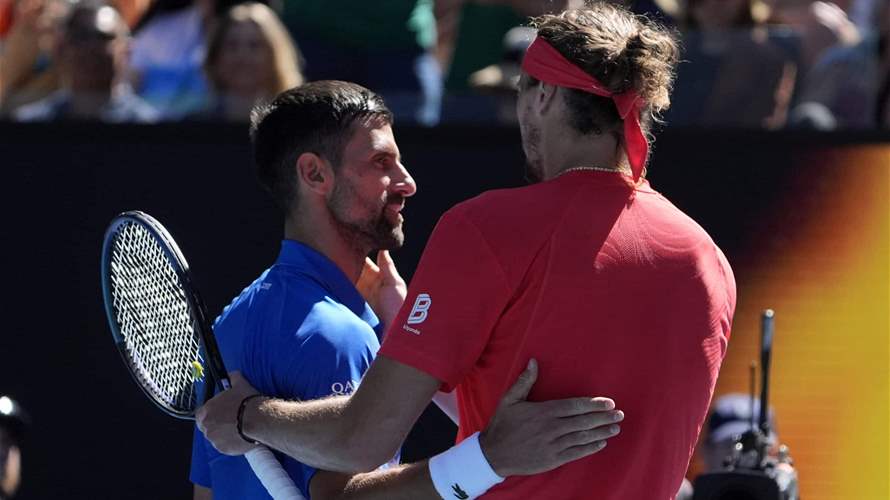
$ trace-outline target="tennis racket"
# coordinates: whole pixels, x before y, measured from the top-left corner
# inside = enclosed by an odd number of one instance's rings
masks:
[[[148,214],[132,210],[113,219],[105,233],[102,254],[101,275],[105,308],[114,340],[127,367],[139,387],[162,411],[177,418],[192,419],[199,405],[217,384],[222,391],[230,388],[230,382],[215,340],[205,308],[190,277],[188,265],[174,240],[162,225]],[[269,448],[259,446],[248,452],[246,457],[252,469],[274,500],[305,500]],[[209,369],[205,395],[199,395],[196,384],[203,378],[205,364]],[[202,347],[207,359],[202,359]]]

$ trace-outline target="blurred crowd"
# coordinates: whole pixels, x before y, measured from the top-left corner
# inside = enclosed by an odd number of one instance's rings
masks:
[[[304,81],[327,79],[350,80],[382,94],[400,122],[432,126],[441,123],[515,123],[514,88],[522,55],[535,33],[527,26],[529,17],[582,4],[581,0],[275,0],[264,2],[238,2],[230,0],[0,0],[0,119],[21,121],[96,120],[109,122],[208,121],[247,121],[252,106]],[[890,0],[655,0],[625,0],[629,8],[675,28],[682,42],[683,56],[666,122],[673,126],[742,127],[772,129],[797,128],[825,130],[890,128]]]

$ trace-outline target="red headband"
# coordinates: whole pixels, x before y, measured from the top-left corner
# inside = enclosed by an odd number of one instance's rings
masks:
[[[576,89],[604,97],[612,97],[620,116],[624,121],[625,150],[632,170],[634,181],[637,181],[640,177],[648,155],[648,143],[642,131],[639,120],[640,111],[644,104],[642,100],[634,90],[629,90],[619,94],[613,94],[596,79],[570,62],[541,37],[537,37],[529,46],[522,64],[522,70],[534,78],[552,85]]]

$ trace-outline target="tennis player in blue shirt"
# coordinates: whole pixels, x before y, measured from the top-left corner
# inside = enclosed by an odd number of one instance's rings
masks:
[[[282,242],[280,254],[274,265],[242,292],[217,320],[215,332],[227,367],[241,370],[257,387],[283,398],[306,400],[352,393],[379,347],[382,324],[352,283],[334,263],[311,247],[294,240],[287,239]],[[212,487],[216,499],[229,498],[236,499],[267,498],[268,494],[242,458],[223,455],[208,445],[200,432],[196,432],[194,440],[191,479],[197,485]],[[281,462],[300,490],[306,494],[316,471],[280,454]]]
[[[391,128],[392,116],[380,97],[359,85],[325,80],[289,90],[255,112],[251,133],[259,180],[285,213],[285,236],[277,261],[237,297],[220,315],[214,329],[227,368],[239,371],[261,393],[279,398],[306,400],[353,393],[378,350],[384,326],[394,318],[408,290],[386,251],[403,245],[402,210],[406,199],[416,193],[415,183],[403,165]],[[398,465],[398,456],[377,470],[360,474],[344,474],[317,470],[278,453],[279,461],[308,499],[379,498],[440,498],[426,463]],[[507,393],[490,426],[499,425],[493,447],[500,445],[533,463],[552,468],[569,460],[558,443],[541,443],[541,430],[567,425],[555,402],[529,403],[524,400],[537,375],[531,367]],[[198,430],[194,436],[191,474],[196,499],[263,499],[270,498],[242,456],[220,455]],[[440,455],[440,468],[477,476],[466,482],[492,486],[500,480],[478,450],[475,463],[468,463],[466,446],[460,445]],[[586,430],[606,440],[611,435],[603,424],[591,424]],[[453,489],[455,498],[475,497],[459,488]],[[365,257],[378,249],[376,264]],[[565,407],[575,407],[573,400],[565,400]],[[455,418],[448,404],[441,405]],[[465,483],[456,478],[454,487]]]

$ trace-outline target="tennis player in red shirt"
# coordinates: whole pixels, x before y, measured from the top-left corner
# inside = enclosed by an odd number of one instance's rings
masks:
[[[359,390],[350,398],[304,403],[258,400],[244,408],[243,433],[305,461],[326,461],[327,468],[369,468],[390,456],[437,389],[458,393],[461,442],[475,440],[488,466],[505,481],[484,483],[469,472],[453,472],[454,464],[430,462],[429,473],[442,498],[468,498],[487,493],[484,498],[611,499],[668,499],[676,495],[704,420],[726,350],[735,303],[735,281],[725,257],[704,230],[651,187],[644,177],[648,148],[646,133],[655,115],[667,108],[677,55],[677,44],[665,30],[608,3],[537,18],[538,35],[524,58],[517,108],[530,175],[542,182],[523,188],[489,192],[453,208],[442,217],[429,241],[404,303]],[[542,375],[528,397],[532,400],[598,395],[609,396],[625,413],[621,434],[610,439],[608,448],[542,474],[510,455],[490,452],[485,443],[499,440],[498,406],[501,397],[531,358],[536,358]],[[240,384],[232,393],[209,403],[200,419],[208,437],[222,452],[241,453],[247,449],[233,428],[235,408],[253,390]],[[601,446],[583,442],[583,431],[576,436],[579,448]],[[449,494],[451,482],[470,495]]]

